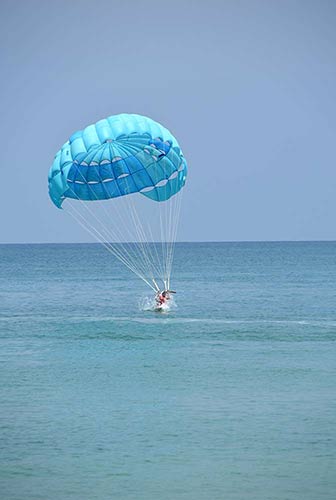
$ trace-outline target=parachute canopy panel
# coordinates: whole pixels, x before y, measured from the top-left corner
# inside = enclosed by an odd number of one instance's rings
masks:
[[[134,193],[140,193],[145,196],[159,202],[167,200],[179,192],[185,183],[187,172],[187,164],[176,139],[167,129],[151,119],[140,115],[132,114],[121,114],[112,116],[73,134],[56,155],[52,166],[49,172],[49,194],[55,205],[60,208],[65,198],[79,199],[85,201],[101,200],[115,198]]]

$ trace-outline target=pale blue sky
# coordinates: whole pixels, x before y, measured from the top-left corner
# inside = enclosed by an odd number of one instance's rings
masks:
[[[124,0],[64,1],[0,1],[1,90],[1,192],[0,203],[1,223],[0,242],[43,242],[88,241],[87,235],[49,201],[47,190],[47,174],[55,153],[71,133],[108,115],[126,112],[145,114],[162,123],[176,135],[188,160],[190,175],[185,190],[179,240],[267,240],[336,239],[336,170],[335,166],[336,134],[336,2],[332,0],[232,0],[128,1]]]

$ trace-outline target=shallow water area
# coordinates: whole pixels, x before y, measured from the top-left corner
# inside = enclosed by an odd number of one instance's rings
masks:
[[[97,245],[0,245],[1,410],[0,489],[5,500],[111,499],[235,499],[310,500],[334,498],[336,457],[335,426],[335,357],[336,317],[334,307],[336,288],[336,242],[317,243],[269,243],[177,244],[173,283],[177,291],[175,305],[166,314],[153,311],[154,299],[143,284]]]

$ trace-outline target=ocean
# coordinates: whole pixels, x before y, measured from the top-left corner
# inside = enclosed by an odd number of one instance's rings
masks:
[[[203,500],[330,500],[336,497],[336,311],[336,242],[268,242],[262,243],[177,243],[172,284],[176,292],[176,306],[167,315],[145,310],[141,306],[151,291],[98,244],[0,245],[0,324],[1,346],[0,423],[0,500],[99,500],[120,499],[169,500],[180,499]]]

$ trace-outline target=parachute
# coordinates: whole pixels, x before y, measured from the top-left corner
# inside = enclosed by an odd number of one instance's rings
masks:
[[[111,253],[154,290],[161,288],[168,289],[170,284],[173,256],[181,204],[182,192],[187,177],[187,164],[177,140],[168,130],[158,123],[147,117],[134,114],[119,114],[99,121],[73,134],[57,153],[49,172],[49,195],[54,204],[59,208],[63,208],[71,216]]]

